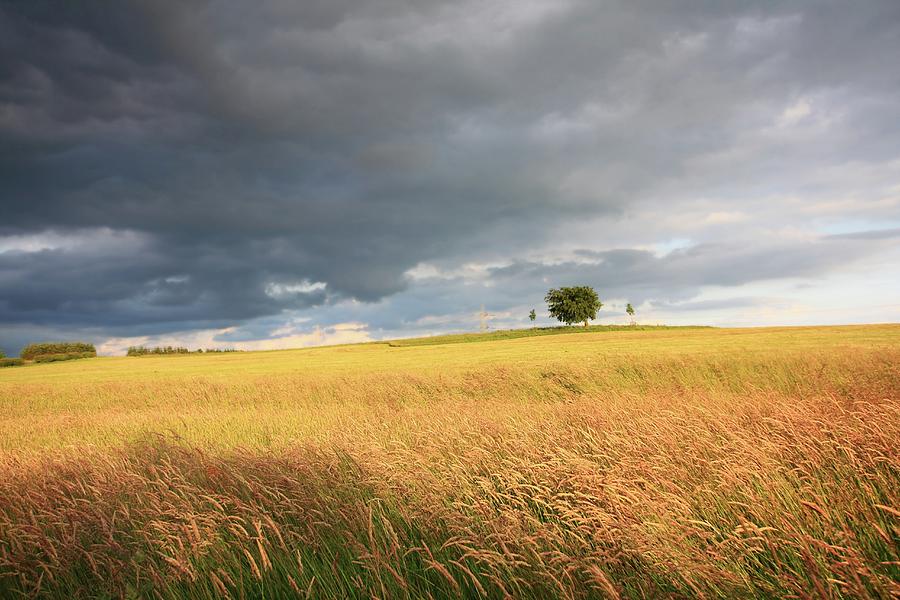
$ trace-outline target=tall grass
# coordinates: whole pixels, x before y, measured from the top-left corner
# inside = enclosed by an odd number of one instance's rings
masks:
[[[900,583],[900,346],[845,344],[836,332],[834,343],[802,351],[754,347],[741,355],[701,352],[649,355],[597,353],[594,362],[539,360],[432,371],[284,373],[213,380],[197,378],[123,381],[7,382],[0,433],[47,427],[64,441],[25,437],[0,451],[0,596],[214,598],[332,597],[366,598],[841,597],[897,597]],[[65,417],[75,420],[77,438],[66,437]],[[160,408],[182,418],[180,426],[158,415]]]

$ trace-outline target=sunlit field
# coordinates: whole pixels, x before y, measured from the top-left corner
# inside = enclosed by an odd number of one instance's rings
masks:
[[[900,593],[900,325],[810,328],[626,330],[482,340],[475,335],[407,344],[379,343],[288,351],[89,359],[0,370],[0,597],[315,598],[392,598],[897,597]]]

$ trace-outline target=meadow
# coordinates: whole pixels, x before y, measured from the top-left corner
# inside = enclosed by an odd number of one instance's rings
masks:
[[[900,590],[900,325],[741,329],[659,328],[460,337],[283,351],[102,358],[0,369],[0,597],[150,598],[624,598],[693,597],[897,598]]]

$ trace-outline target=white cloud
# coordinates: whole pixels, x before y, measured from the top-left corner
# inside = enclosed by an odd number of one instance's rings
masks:
[[[7,252],[21,252],[32,253],[48,250],[58,250],[67,251],[76,250],[95,253],[112,252],[119,248],[132,248],[144,245],[147,240],[147,236],[134,231],[122,230],[116,230],[105,227],[99,227],[68,231],[60,231],[49,229],[39,233],[27,234],[0,235],[0,253]]]
[[[811,114],[812,114],[812,107],[809,101],[805,98],[801,98],[790,105],[781,114],[779,122],[782,126],[789,126],[795,124]]]
[[[179,332],[163,335],[108,338],[96,347],[100,355],[123,355],[129,346],[145,346],[149,347],[162,346],[185,347],[191,350],[214,348],[243,350],[247,351],[288,349],[315,346],[365,342],[372,341],[367,324],[356,322],[346,322],[324,327],[317,326],[308,331],[298,332],[295,326],[285,327],[264,338],[229,342],[221,342],[220,337],[236,331],[235,327],[219,329]]]
[[[424,280],[462,280],[463,284],[479,282],[485,283],[491,269],[508,265],[512,261],[503,261],[491,263],[466,263],[452,269],[446,269],[430,263],[420,263],[405,272],[405,277],[413,282]]]
[[[702,223],[709,225],[714,225],[730,223],[736,223],[748,220],[749,216],[745,212],[739,211],[715,211],[709,213],[702,219]]]
[[[271,283],[266,286],[265,293],[271,297],[277,298],[293,294],[308,294],[313,292],[326,290],[327,284],[324,282],[312,282],[308,280],[303,280],[296,283]]]

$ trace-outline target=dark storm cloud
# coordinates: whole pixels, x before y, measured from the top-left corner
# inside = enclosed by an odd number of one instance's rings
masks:
[[[4,2],[0,9],[0,237],[68,235],[79,243],[36,250],[0,250],[0,323],[160,332],[217,326],[348,299],[376,302],[408,288],[407,270],[425,261],[444,264],[517,255],[554,245],[564,224],[593,219],[610,225],[634,210],[678,215],[677,198],[718,194],[726,209],[773,191],[802,194],[822,185],[812,175],[831,165],[887,161],[898,156],[900,113],[895,58],[900,50],[900,6],[892,0],[859,4],[706,2],[677,7],[638,2],[326,2],[141,1],[108,3]],[[728,253],[703,245],[673,255],[663,270],[642,250],[603,250],[590,277],[616,279],[655,297],[681,297],[703,284],[816,273],[852,258],[803,245],[793,256],[759,258],[754,247]],[[771,128],[783,110],[807,97],[827,108],[828,144],[815,131],[789,135]],[[521,261],[492,274],[509,286],[540,274],[540,267]],[[402,321],[405,299],[383,321]],[[580,263],[572,263],[572,280],[585,277]],[[802,101],[785,119],[804,118]],[[620,245],[650,243],[639,234]]]
[[[156,330],[186,325],[213,327],[290,307],[310,306],[324,302],[324,292],[320,290],[273,289],[273,281],[286,281],[292,273],[277,253],[255,254],[266,258],[265,265],[249,273],[243,262],[226,253],[167,247],[157,240],[136,235],[114,235],[104,231],[80,232],[92,236],[91,242],[64,249],[47,249],[31,252],[14,251],[0,252],[0,283],[5,291],[0,303],[0,318],[19,315],[23,321],[44,325],[54,324],[125,327],[137,334],[146,329]],[[174,263],[180,270],[173,272]]]

